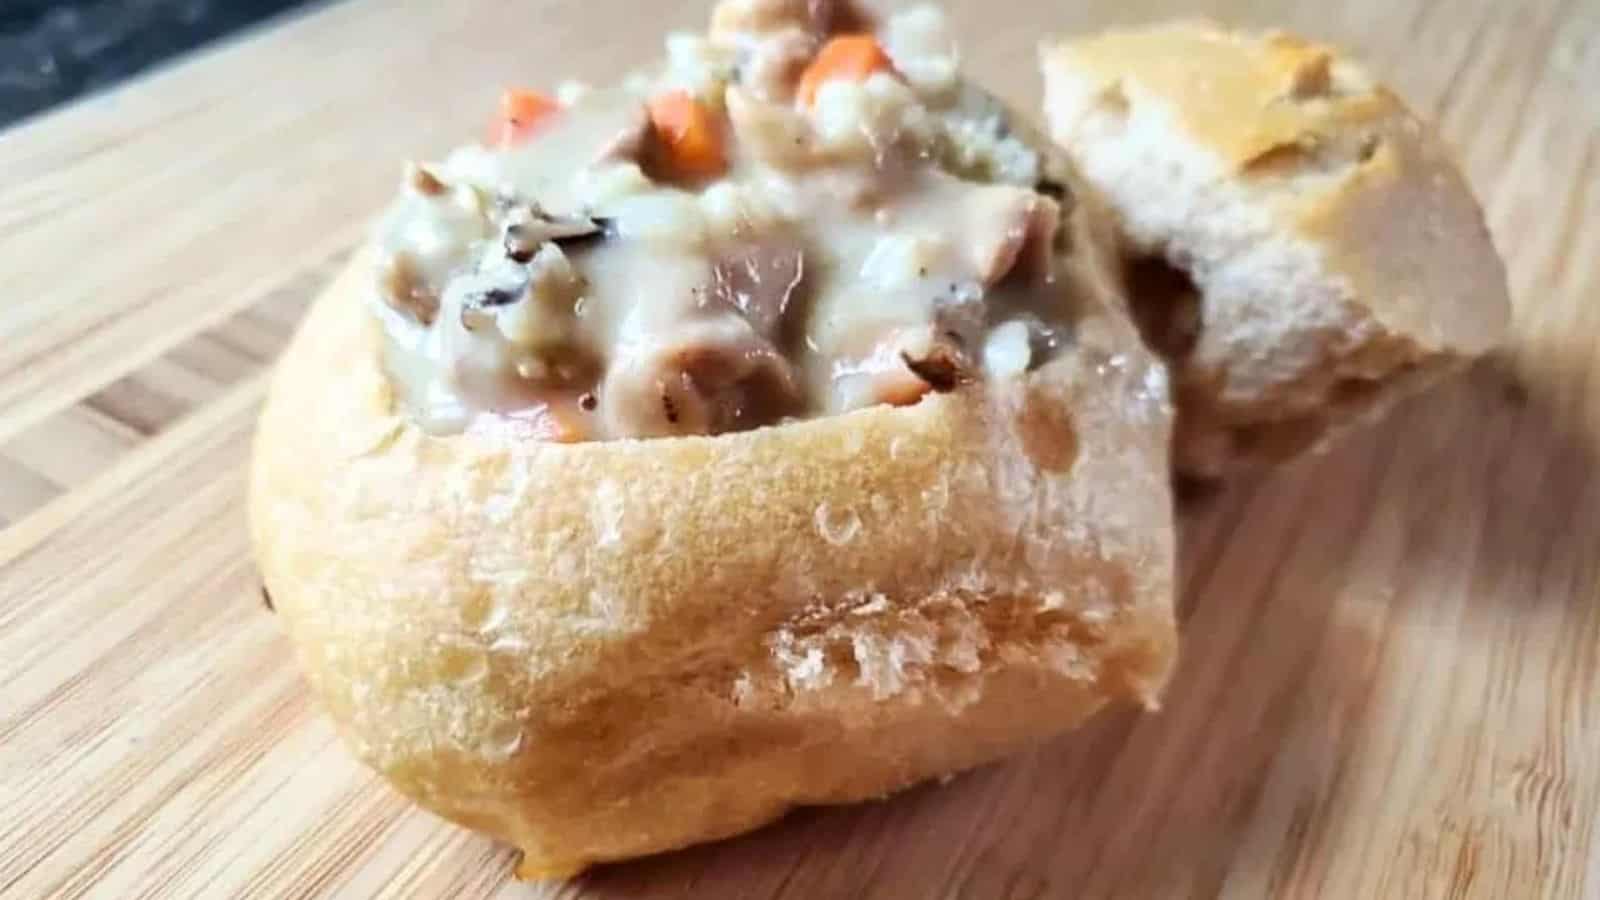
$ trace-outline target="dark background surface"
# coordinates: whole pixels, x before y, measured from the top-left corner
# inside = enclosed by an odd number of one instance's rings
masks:
[[[310,0],[80,0],[76,3],[45,0],[0,0],[0,128],[81,95],[112,85],[179,54],[283,12],[308,5]]]

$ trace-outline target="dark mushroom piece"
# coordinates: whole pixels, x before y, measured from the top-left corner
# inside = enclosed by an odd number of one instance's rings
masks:
[[[954,333],[944,333],[937,336],[925,351],[917,354],[903,349],[900,355],[907,368],[937,393],[948,393],[973,380],[973,367]]]
[[[552,215],[535,204],[514,208],[507,216],[502,242],[507,257],[518,263],[528,263],[545,243],[553,242],[565,249],[580,247],[615,234],[614,220],[602,217]]]

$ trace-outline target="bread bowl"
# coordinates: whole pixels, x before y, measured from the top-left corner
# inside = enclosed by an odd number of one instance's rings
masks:
[[[617,92],[568,91],[565,102],[513,95],[497,141],[406,172],[402,196],[345,273],[316,301],[279,365],[259,424],[250,487],[252,533],[264,581],[312,686],[356,755],[425,808],[520,847],[523,876],[544,877],[749,830],[795,805],[859,801],[978,764],[1067,729],[1110,701],[1155,706],[1174,659],[1173,542],[1167,456],[1171,416],[1164,371],[1128,321],[1105,221],[1064,160],[1018,136],[1002,108],[958,81],[928,13],[877,23],[843,4],[746,0],[719,5],[710,38],[672,38],[668,66]],[[888,64],[856,53],[863,77],[814,78],[807,73],[841,29],[873,34]],[[1008,217],[999,229],[971,226],[996,208]]]
[[[1473,194],[1440,138],[1362,66],[1337,49],[1283,33],[1237,33],[1207,22],[1176,22],[1046,42],[1042,52],[1049,128],[1116,214],[1132,262],[1135,308],[1147,336],[1172,364],[1178,419],[1174,463],[1181,473],[1208,479],[1303,452],[1491,349],[1505,337],[1510,308],[1505,271]]]

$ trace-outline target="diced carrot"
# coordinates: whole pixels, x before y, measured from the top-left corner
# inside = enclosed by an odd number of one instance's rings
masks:
[[[491,127],[489,142],[491,146],[504,148],[517,145],[532,137],[561,107],[557,101],[545,94],[533,90],[511,88],[502,93],[500,114]]]
[[[576,443],[585,440],[590,432],[588,425],[592,417],[586,416],[580,409],[577,399],[566,395],[553,397],[544,404],[539,417],[539,423],[542,433],[542,439],[556,443]]]
[[[807,106],[814,104],[817,91],[825,82],[837,79],[864,81],[875,72],[893,70],[892,61],[874,38],[867,34],[846,34],[831,38],[821,49],[802,74],[798,86],[798,98]]]
[[[659,163],[668,175],[691,178],[704,178],[718,175],[726,168],[726,158],[716,123],[707,107],[685,91],[672,91],[651,99],[648,105],[649,116],[659,151]]]
[[[590,416],[581,412],[574,398],[557,395],[545,400],[533,401],[525,408],[507,412],[486,412],[477,414],[466,427],[469,433],[506,441],[535,441],[557,443],[577,443],[591,438]]]
[[[585,439],[586,431],[582,425],[568,414],[551,414],[550,420],[548,440],[555,443],[578,443]]]
[[[931,389],[927,382],[917,377],[906,368],[880,373],[873,378],[872,386],[876,401],[895,406],[908,406],[917,404]]]

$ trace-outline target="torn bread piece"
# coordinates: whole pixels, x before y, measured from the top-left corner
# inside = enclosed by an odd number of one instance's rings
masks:
[[[1171,362],[1178,415],[1174,464],[1181,474],[1212,479],[1240,465],[1279,461],[1319,445],[1347,423],[1378,413],[1391,402],[1494,347],[1506,335],[1510,306],[1505,271],[1472,193],[1441,140],[1371,75],[1337,50],[1282,33],[1238,34],[1207,23],[1175,23],[1052,42],[1042,49],[1050,130],[1117,215],[1127,243],[1134,310],[1148,342]]]

